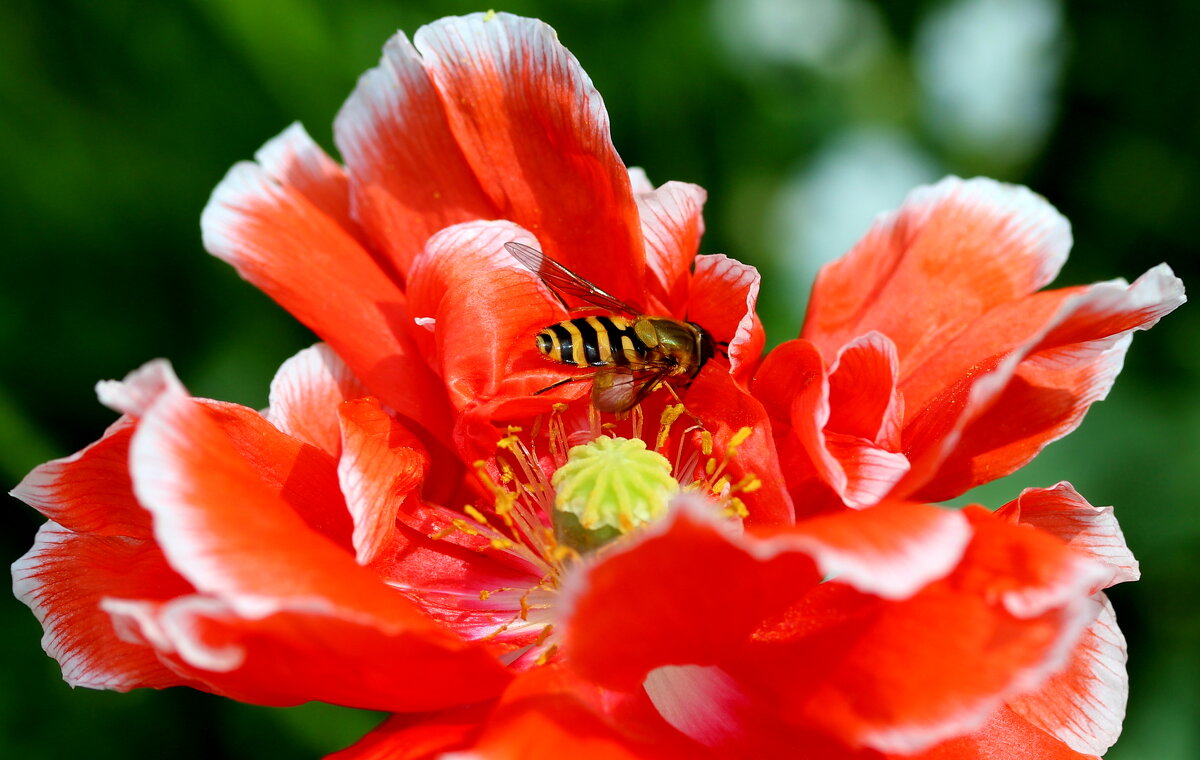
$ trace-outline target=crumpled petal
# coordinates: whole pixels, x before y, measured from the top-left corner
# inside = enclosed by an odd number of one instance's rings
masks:
[[[1079,291],[1066,291],[1058,310],[1049,321],[1038,325],[1034,335],[991,354],[970,348],[978,359],[972,369],[926,404],[914,400],[908,411],[903,438],[913,468],[896,492],[919,500],[938,501],[956,496],[974,486],[1012,472],[1033,458],[1042,447],[1076,429],[1090,405],[1106,396],[1121,368],[1133,331],[1148,329],[1184,301],[1182,285],[1166,265],[1159,265],[1129,286],[1121,282],[1101,283]],[[1028,307],[1016,304],[980,320],[989,324],[1007,324],[996,314],[1008,314]],[[975,325],[960,337],[968,344],[987,331]],[[943,350],[947,355],[965,354],[966,348],[953,340]],[[1005,339],[1005,331],[990,331],[989,344]],[[901,383],[901,391],[909,398],[907,386]],[[1058,291],[1039,296],[1053,297]]]
[[[898,211],[882,216],[851,252],[821,270],[813,290],[802,336],[819,346],[826,357],[832,358],[843,344],[874,329],[895,342],[902,365],[914,366],[957,334],[971,320],[995,306],[1033,292],[1052,281],[1066,259],[1071,243],[1070,225],[1050,204],[1024,187],[1003,184],[989,179],[948,177],[937,184],[912,190]]]
[[[70,456],[50,461],[36,467],[9,493],[67,529],[82,534],[144,538],[150,535],[150,517],[133,496],[127,463],[129,442],[136,422],[128,417],[123,417],[107,429],[102,438]]]
[[[293,703],[315,698],[386,709],[426,709],[494,693],[509,677],[487,652],[451,636],[368,570],[357,565],[351,552],[309,527],[285,499],[259,472],[271,473],[240,452],[224,429],[169,375],[141,420],[131,446],[130,459],[135,495],[153,516],[154,534],[169,563],[204,596],[175,599],[160,605],[130,600],[118,611],[151,642],[155,631],[173,632],[168,650],[187,655],[190,646],[205,654],[200,663],[227,667],[219,691],[269,703]],[[381,660],[405,669],[419,663],[437,673],[438,689],[399,678],[369,687],[359,682],[362,700],[353,699],[354,683],[322,673],[326,667],[374,680]],[[339,653],[316,658],[311,647]],[[270,448],[256,453],[269,458]],[[302,665],[310,675],[300,678]]]
[[[417,493],[429,469],[429,459],[419,440],[383,410],[376,399],[369,397],[343,402],[338,409],[342,432],[342,455],[338,464],[338,480],[354,523],[352,539],[358,564],[369,564],[390,542],[397,528],[397,514],[405,500]]]
[[[403,292],[344,223],[337,209],[319,205],[327,195],[316,196],[308,187],[291,185],[299,164],[307,165],[329,161],[301,131],[292,128],[262,149],[259,163],[236,163],[215,190],[200,219],[206,249],[234,266],[238,272],[321,336],[373,393],[435,435],[450,430],[449,411],[441,388],[407,337],[410,323]]]
[[[702,211],[706,196],[705,189],[693,184],[680,182],[668,182],[658,188],[635,193],[646,250],[647,286],[649,293],[663,305],[665,314],[684,315],[688,299],[689,277],[704,229]]]
[[[280,431],[300,440],[318,447],[336,458],[341,452],[341,435],[337,409],[343,401],[368,395],[366,389],[339,357],[326,344],[316,344],[300,352],[283,363],[271,382],[268,409],[264,416]]]
[[[960,559],[962,541],[933,563],[928,555],[939,551],[938,539],[961,517],[903,521],[904,509],[919,517],[928,507],[897,505],[895,516],[882,507],[830,516],[808,533],[805,522],[785,531],[757,531],[737,540],[684,510],[634,544],[613,552],[571,582],[564,594],[569,616],[565,635],[573,669],[604,685],[623,689],[661,665],[716,665],[728,672],[754,703],[772,704],[787,723],[835,736],[848,747],[867,746],[884,751],[915,752],[979,726],[1009,696],[1025,692],[1061,668],[1068,651],[1097,613],[1086,593],[1104,570],[1045,534],[1019,528],[995,517],[969,514],[973,535]],[[911,581],[888,588],[877,585],[884,568]],[[880,545],[884,533],[910,530],[911,542]],[[871,539],[861,529],[877,519],[886,521]],[[853,587],[854,583],[893,597],[887,598]],[[842,573],[820,584],[829,568]],[[666,565],[674,570],[666,576],[654,569]],[[837,525],[844,520],[860,521],[856,527]]]
[[[759,288],[759,275],[756,269],[720,254],[697,256],[691,284],[691,294],[687,315],[689,320],[701,325],[716,341],[726,343],[731,373],[743,385],[747,383],[756,366],[765,342],[765,334],[755,311]]]

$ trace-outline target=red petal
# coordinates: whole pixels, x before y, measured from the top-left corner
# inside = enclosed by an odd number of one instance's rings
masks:
[[[764,627],[726,669],[746,687],[794,721],[823,729],[850,745],[904,753],[917,752],[939,741],[974,729],[1008,696],[1027,691],[1058,668],[1095,610],[1086,594],[1099,569],[1049,536],[984,515],[974,517],[975,535],[958,569],[904,601],[888,602],[861,594],[834,580],[816,588],[784,614]]]
[[[1079,754],[1049,735],[1032,726],[1008,708],[1003,707],[990,717],[985,725],[970,735],[940,744],[927,751],[916,754],[888,755],[888,760],[1015,760],[1019,758],[1035,758],[1039,760],[1098,760],[1095,756]]]
[[[404,336],[411,325],[401,290],[377,264],[339,218],[336,210],[321,206],[305,188],[289,184],[288,178],[294,176],[296,164],[280,165],[243,162],[234,166],[215,190],[200,220],[207,250],[233,265],[244,278],[255,284],[323,338],[377,396],[436,435],[451,429],[443,390]],[[320,149],[307,142],[301,143],[293,129],[276,140],[286,143],[286,149],[270,142],[263,150],[267,154],[306,164],[319,160],[311,157]]]
[[[335,461],[323,451],[300,442],[278,431],[256,411],[231,403],[208,400],[197,400],[210,419],[218,425],[241,459],[252,467],[261,482],[275,498],[282,500],[308,527],[344,549],[351,546],[352,523],[338,484]]]
[[[997,304],[1032,293],[1052,280],[1066,258],[1071,242],[1069,224],[1045,200],[1026,189],[980,178],[964,181],[952,176],[932,186],[919,188],[911,193],[899,210],[880,219],[848,255],[822,269],[814,288],[802,336],[817,344],[825,356],[832,357],[844,343],[875,329],[894,341],[903,365],[918,364],[973,319]]]
[[[925,505],[885,502],[867,510],[842,512],[803,521],[792,527],[760,529],[749,534],[756,540],[747,547],[757,558],[766,559],[784,551],[805,553],[813,559],[822,575],[865,592],[892,599],[907,598],[929,583],[945,576],[958,565],[973,533],[961,513]]]
[[[205,689],[242,701],[273,706],[293,705],[313,700],[367,709],[420,712],[489,698],[501,691],[510,676],[487,655],[471,645],[447,646],[446,637],[428,636],[413,628],[380,626],[377,618],[347,616],[333,604],[319,598],[258,598],[252,609],[243,599],[237,602],[247,610],[243,614],[226,602],[210,596],[191,595],[156,604],[133,600],[107,599],[104,606],[122,628],[143,638],[174,668],[206,684]]]
[[[760,562],[722,533],[710,516],[715,507],[698,497],[680,496],[670,517],[627,547],[610,549],[599,562],[568,578],[562,606],[566,613],[564,651],[570,652],[570,666],[586,677],[608,687],[627,690],[638,687],[652,669],[665,665],[716,665],[757,627],[821,580],[808,556],[784,553]]]
[[[904,400],[897,390],[899,364],[895,347],[886,336],[873,332],[853,340],[840,350],[836,361],[829,371],[830,414],[827,429],[877,443],[891,451],[899,451],[901,422],[903,416]]]
[[[759,276],[756,269],[720,254],[696,257],[687,317],[707,330],[715,341],[727,343],[731,374],[744,386],[748,383],[761,354],[765,341],[765,334],[754,310],[759,290]]]
[[[782,471],[799,517],[827,511],[830,506],[842,507],[842,494],[845,486],[844,473],[826,447],[823,429],[829,417],[828,389],[824,363],[817,348],[803,339],[782,343],[765,357],[752,382],[753,396],[761,402],[769,417],[775,444],[779,453]]]
[[[996,510],[996,515],[1034,526],[1057,537],[1073,548],[1110,567],[1113,573],[1105,588],[1118,583],[1137,580],[1140,576],[1139,565],[1126,543],[1112,507],[1093,507],[1068,483],[1064,482],[1048,489],[1027,488],[1017,499]]]
[[[915,467],[901,488],[923,500],[936,501],[955,496],[978,484],[1008,474],[1029,461],[1041,448],[1077,427],[1090,404],[1105,397],[1121,367],[1133,330],[1147,329],[1184,301],[1181,282],[1162,264],[1128,287],[1120,283],[1102,283],[1064,300],[1058,313],[1025,343],[1016,345],[1008,356],[994,355],[919,411],[914,407],[904,433],[906,450]]]
[[[704,230],[702,211],[706,193],[700,186],[679,182],[668,182],[656,190],[638,193],[636,197],[646,249],[647,279],[649,293],[663,303],[667,314],[683,316],[686,310],[689,274]]]
[[[769,354],[754,379],[754,393],[770,412],[777,445],[784,459],[788,483],[801,515],[826,511],[825,499],[813,501],[806,495],[814,490],[812,479],[824,484],[837,498],[837,503],[857,508],[879,502],[908,471],[908,460],[903,454],[887,450],[867,439],[832,431],[831,384],[816,346],[802,339],[784,343]],[[890,436],[891,421],[899,412],[899,401],[885,374],[876,373],[876,377],[844,377],[840,385],[841,400],[862,404],[861,398],[853,398],[847,388],[857,382],[871,397],[874,410],[856,419],[852,410],[843,411],[839,423],[852,428],[878,425],[883,436]],[[850,345],[846,373],[861,372],[868,366],[878,368],[879,362],[862,363],[860,355],[879,339],[868,336]]]
[[[261,623],[263,638],[251,641],[264,652],[260,670],[253,669],[235,687],[268,699],[273,690],[293,687],[256,682],[255,678],[284,678],[296,664],[283,655],[312,660],[322,647],[347,646],[332,672],[347,668],[346,658],[363,657],[359,670],[366,678],[381,657],[401,668],[414,665],[409,656],[437,664],[443,696],[462,691],[481,697],[504,681],[503,670],[481,649],[465,645],[422,614],[398,592],[355,563],[352,556],[325,537],[311,530],[231,443],[229,436],[173,381],[151,406],[133,439],[130,461],[136,495],[153,515],[155,535],[172,565],[201,591],[220,597],[215,612],[204,606],[188,609],[206,629],[209,621],[223,638]],[[375,693],[395,694],[399,703],[428,705],[404,689],[418,690],[429,685],[391,684]],[[323,685],[349,700],[354,690],[333,678]],[[319,671],[325,662],[317,658],[307,666]],[[317,645],[304,629],[317,627]],[[288,699],[303,696],[301,691],[291,690]]]
[[[350,170],[355,214],[401,275],[405,274],[431,234],[449,225],[479,218],[494,218],[501,213],[485,194],[452,133],[441,94],[437,91],[419,55],[401,31],[387,42],[379,66],[360,77],[358,85],[337,116],[334,127],[335,141]]]
[[[127,417],[122,417],[108,429],[100,440],[70,456],[44,463],[35,468],[12,490],[11,494],[69,530],[98,535],[116,535],[145,538],[150,536],[150,516],[134,499],[128,468],[128,449],[135,422]]]
[[[551,666],[537,669],[518,678],[504,695],[487,722],[482,735],[472,749],[472,756],[492,760],[635,760],[651,757],[661,760],[700,760],[711,757],[709,753],[665,723],[641,690],[629,694],[608,692],[578,678],[563,668]]]
[[[548,255],[621,299],[636,301],[644,294],[644,256],[639,223],[628,174],[611,143],[607,116],[600,97],[575,58],[559,43],[553,29],[541,22],[503,13],[443,19],[419,30],[413,40],[448,112],[450,127],[480,183],[502,215],[536,234]]]
[[[45,630],[42,648],[62,666],[64,680],[73,686],[124,691],[140,687],[159,688],[192,683],[164,666],[150,647],[120,639],[109,616],[99,607],[104,597],[125,595],[161,599],[192,590],[167,564],[158,548],[151,541],[115,536],[79,535],[49,521],[40,529],[34,547],[13,565],[14,595],[30,607]]]
[[[508,222],[477,222],[454,226],[435,235],[414,263],[410,276],[409,296],[413,315],[434,320],[433,363],[440,368],[453,404],[460,409],[492,399],[501,394],[528,395],[548,384],[546,378],[556,371],[535,349],[534,336],[545,326],[563,318],[563,312],[534,274],[523,268],[503,247],[505,242],[516,240],[533,242],[524,231]]]
[[[443,757],[442,753],[467,747],[478,733],[491,708],[491,702],[432,713],[393,715],[352,746],[328,756],[325,760],[428,760]]]
[[[1052,677],[1036,692],[1011,700],[1009,706],[1033,725],[1056,737],[1068,746],[1081,753],[1103,755],[1120,736],[1128,695],[1129,684],[1125,665],[1127,660],[1125,639],[1120,630],[1110,603],[1101,593],[1103,608],[1099,618],[1089,626],[1076,646],[1066,669]]]
[[[419,441],[381,408],[373,397],[343,402],[339,410],[342,429],[343,453],[338,465],[338,480],[354,523],[353,542],[359,564],[368,564],[389,544],[397,528],[396,515],[402,503],[419,490],[429,468],[428,458]]]
[[[292,437],[320,448],[335,458],[341,453],[341,437],[338,418],[338,407],[343,401],[368,395],[366,390],[340,358],[325,344],[315,344],[287,360],[280,368],[271,383],[267,417],[276,428]]]
[[[688,410],[703,420],[713,439],[716,457],[728,456],[728,446],[732,438],[742,428],[751,428],[751,434],[737,448],[732,458],[727,458],[727,472],[731,482],[737,482],[749,474],[757,476],[766,486],[756,491],[739,494],[749,510],[747,525],[791,524],[794,520],[794,507],[785,490],[773,486],[785,482],[771,434],[771,424],[761,403],[734,383],[733,378],[721,368],[713,366],[705,368],[688,389],[685,398]]]
[[[349,184],[344,170],[314,142],[300,123],[294,123],[275,139],[268,142],[255,154],[255,160],[267,174],[280,183],[293,189],[330,217],[340,226],[362,241],[361,233],[351,214]]]

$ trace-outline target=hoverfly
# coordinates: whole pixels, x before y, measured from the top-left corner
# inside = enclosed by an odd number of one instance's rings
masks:
[[[543,393],[570,382],[592,379],[592,401],[598,411],[620,414],[634,408],[648,395],[672,378],[685,377],[689,382],[715,353],[716,345],[711,335],[700,325],[667,317],[647,315],[609,294],[534,248],[515,242],[507,242],[504,248],[525,267],[537,274],[569,311],[564,294],[580,299],[593,308],[614,313],[607,315],[576,317],[547,326],[536,335],[535,342],[539,352],[551,360],[570,366],[597,368],[592,373],[563,380],[537,391]]]

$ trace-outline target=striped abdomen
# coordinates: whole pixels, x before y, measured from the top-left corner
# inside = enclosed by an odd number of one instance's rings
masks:
[[[549,358],[569,365],[598,367],[638,365],[644,363],[649,352],[645,344],[637,337],[629,320],[619,316],[590,316],[563,321],[547,327],[537,334],[536,343],[540,352]]]

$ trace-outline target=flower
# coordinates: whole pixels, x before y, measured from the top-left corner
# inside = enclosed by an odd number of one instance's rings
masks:
[[[861,508],[816,515],[805,486],[833,435],[875,426],[874,447],[905,440],[894,366],[882,332],[853,337],[826,372],[821,329],[758,360],[765,340],[754,310],[758,273],[726,256],[697,256],[703,190],[675,182],[655,188],[614,153],[602,104],[580,66],[543,23],[491,12],[441,21],[388,43],[380,66],[364,76],[334,125],[344,169],[294,126],[225,176],[202,216],[205,245],[316,331],[324,341],[285,362],[273,381],[266,412],[191,396],[163,360],[97,388],[100,401],[122,415],[94,445],[34,469],[13,493],[49,517],[33,549],[14,565],[15,590],[45,626],[44,645],[71,684],[120,690],[183,685],[266,706],[319,700],[396,714],[340,757],[580,757],[633,758],[987,756],[1016,741],[1050,758],[1102,752],[1118,732],[1124,697],[1124,647],[1100,590],[1137,572],[1110,511],[1094,509],[1068,486],[1029,491],[997,512],[948,510],[900,499],[917,491],[883,490]],[[532,336],[568,314],[555,294],[503,250],[510,241],[532,245],[645,312],[698,322],[726,349],[687,386],[651,395],[627,416],[601,415],[587,402],[585,382],[538,392],[571,375],[537,354]],[[1057,331],[1088,336],[1073,317],[1120,323],[1100,296],[1080,301],[996,367],[985,387],[1016,383],[1034,357]],[[956,428],[930,445],[948,463],[969,437]]]
[[[817,280],[801,337],[772,350],[753,381],[754,394],[767,408],[793,500],[812,512],[871,505],[887,497],[940,501],[1017,470],[1046,445],[1075,429],[1092,403],[1104,398],[1119,372],[1133,331],[1147,329],[1184,302],[1183,286],[1165,263],[1129,285],[1120,280],[1089,286],[1037,291],[1056,277],[1072,243],[1069,223],[1043,199],[1026,189],[979,178],[965,181],[953,177],[912,192],[898,211],[882,216],[849,254],[823,269]]]

